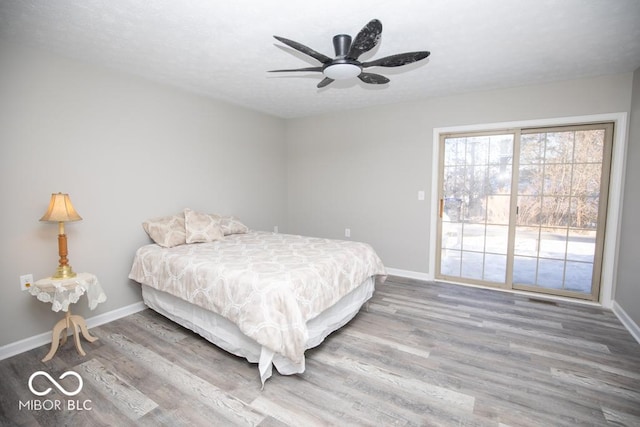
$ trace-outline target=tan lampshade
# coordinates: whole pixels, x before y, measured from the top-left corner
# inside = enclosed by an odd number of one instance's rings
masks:
[[[58,193],[56,194],[52,194],[49,206],[46,212],[39,221],[58,222],[65,222],[83,220],[73,207],[68,194]]]

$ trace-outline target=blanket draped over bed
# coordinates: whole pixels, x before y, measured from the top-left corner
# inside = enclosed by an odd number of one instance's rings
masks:
[[[303,360],[308,333],[306,323],[364,282],[369,277],[386,275],[382,261],[370,246],[364,243],[261,232],[250,232],[245,234],[233,234],[215,242],[181,245],[167,249],[151,243],[138,249],[129,277],[138,282],[168,293],[223,316],[238,326],[241,331],[264,347],[297,363]]]

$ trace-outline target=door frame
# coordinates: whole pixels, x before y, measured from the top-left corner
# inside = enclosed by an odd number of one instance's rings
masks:
[[[613,294],[616,277],[617,257],[619,243],[624,187],[625,155],[627,147],[628,133],[627,112],[601,114],[511,122],[506,122],[439,128],[434,128],[432,143],[432,172],[431,203],[429,251],[429,268],[431,279],[435,277],[436,254],[437,218],[439,206],[438,196],[440,145],[440,135],[445,133],[466,132],[478,132],[500,130],[517,127],[540,127],[589,124],[596,122],[614,122],[614,128],[609,187],[607,202],[608,210],[605,226],[606,231],[602,259],[601,283],[598,303],[606,308],[613,308]]]

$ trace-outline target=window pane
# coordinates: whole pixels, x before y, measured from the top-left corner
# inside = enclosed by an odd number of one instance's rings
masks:
[[[569,230],[567,246],[567,260],[589,262],[593,262],[595,254],[596,238],[595,231]]]
[[[600,179],[602,171],[602,167],[601,164],[585,163],[587,164],[575,164],[572,179],[572,194],[575,196],[599,196],[600,188]]]
[[[477,280],[481,280],[483,276],[482,272],[483,270],[483,260],[484,256],[482,253],[470,252],[466,252],[462,251],[462,261],[461,276],[464,277]]]
[[[516,229],[516,237],[514,251],[515,255],[538,256],[539,246],[539,229],[534,227],[526,227],[518,226]]]
[[[514,136],[510,133],[505,135],[497,135],[491,136],[489,148],[489,163],[493,165],[507,165],[512,163],[513,153]]]
[[[536,165],[542,163],[542,155],[544,147],[544,140],[543,138],[544,134],[537,133],[535,134],[525,134],[521,136],[520,155],[520,165]]]
[[[567,229],[560,229],[542,228],[540,234],[540,246],[539,257],[554,258],[564,260],[565,258],[567,239]]]
[[[569,223],[569,227],[577,228],[595,230],[597,226],[599,206],[598,207],[599,197],[575,197],[571,199]]]
[[[493,195],[487,197],[487,223],[492,224],[509,224],[510,207],[510,199],[511,199],[509,195]]]
[[[470,223],[485,223],[486,219],[487,200],[487,196],[483,196],[481,197],[469,197],[466,204],[466,208],[464,212],[464,221]]]
[[[539,259],[538,270],[537,285],[544,288],[557,289],[563,289],[564,261],[556,260],[550,260],[541,258]]]
[[[567,262],[566,266],[565,281],[565,290],[580,292],[588,294],[591,293],[593,267],[593,263]]]
[[[544,194],[551,194],[559,196],[562,195],[567,195],[571,194],[571,182],[572,174],[571,176],[572,169],[571,165],[563,164],[554,164],[552,165],[546,165],[544,169],[544,181],[543,190]]]
[[[463,166],[446,166],[444,169],[444,195],[446,198],[455,197],[460,197],[463,191],[464,187],[465,177],[466,171]]]
[[[509,228],[507,225],[503,226],[499,225],[487,225],[486,230],[486,240],[485,251],[489,253],[498,254],[507,254],[508,244],[508,234]]]
[[[503,166],[493,166],[489,167],[489,172],[487,176],[487,181],[488,185],[487,192],[490,194],[509,194],[511,185],[512,173],[512,165],[505,165]]]
[[[543,226],[554,227],[568,227],[570,220],[569,212],[570,208],[570,198],[566,196],[549,196],[542,198],[542,208],[541,215],[539,218],[539,224]]]
[[[452,249],[461,250],[461,241],[460,237],[462,234],[462,224],[456,222],[442,221],[442,247],[446,249]]]
[[[544,154],[544,162],[547,164],[571,163],[573,160],[573,148],[574,132],[568,131],[570,132],[558,132],[546,133],[545,149]]]
[[[466,138],[446,138],[445,141],[444,160],[446,165],[465,165],[465,150],[466,146],[465,144]]]
[[[471,137],[467,139],[466,146],[466,165],[486,165],[488,162],[488,155],[489,137],[482,136],[484,137]]]
[[[468,251],[478,251],[480,252],[484,251],[485,239],[485,229],[484,225],[472,224],[464,224],[462,228],[463,229],[462,238],[462,246],[463,250]]]
[[[514,261],[513,282],[516,284],[532,285],[536,285],[537,263],[537,258],[529,257],[525,257],[515,256]]]
[[[467,174],[466,188],[471,200],[484,197],[487,193],[488,176],[487,178],[488,169],[486,165],[479,166],[469,166],[467,169]]]
[[[541,197],[521,196],[518,199],[518,208],[517,221],[518,225],[537,225],[541,222],[542,199]]]
[[[484,280],[493,282],[504,283],[506,279],[506,263],[507,257],[505,255],[486,254],[484,264]]]
[[[519,172],[518,193],[524,195],[538,195],[542,193],[544,178],[543,172],[544,168],[538,165],[521,165]]]
[[[605,137],[605,133],[604,129],[593,129],[595,130],[575,131],[575,146],[574,161],[577,163],[584,163],[591,162],[601,164],[603,159],[603,152]]]
[[[459,277],[460,275],[461,255],[460,251],[447,250],[443,250],[441,258],[441,274],[451,276]]]

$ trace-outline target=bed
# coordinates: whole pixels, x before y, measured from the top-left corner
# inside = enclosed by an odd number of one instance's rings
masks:
[[[183,326],[192,330],[223,349],[257,364],[262,384],[271,376],[273,366],[283,375],[302,373],[305,369],[304,350],[317,346],[331,333],[348,323],[372,296],[376,285],[385,281],[385,268],[372,247],[364,243],[255,231],[250,230],[233,217],[198,213],[187,209],[181,215],[146,221],[143,225],[155,243],[142,246],[136,251],[129,278],[141,284],[143,299],[147,306]],[[154,229],[158,223],[165,224]]]

